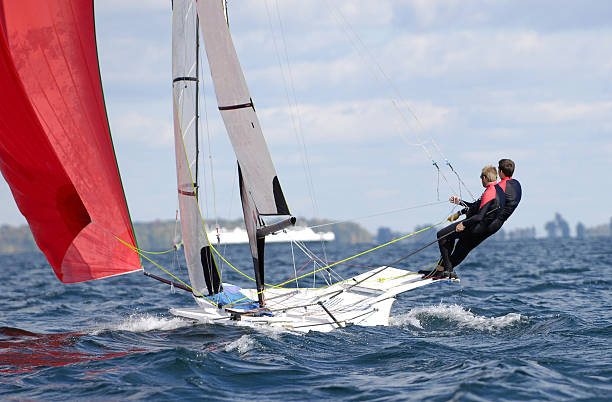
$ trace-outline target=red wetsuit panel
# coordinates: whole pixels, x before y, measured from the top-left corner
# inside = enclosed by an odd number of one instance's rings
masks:
[[[512,180],[512,177],[505,177],[498,183],[500,187],[501,187],[504,192],[506,192],[506,185],[509,180]]]
[[[482,209],[484,205],[490,201],[495,199],[496,197],[495,183],[493,183],[488,185],[483,194],[481,198],[481,201],[479,209]]]

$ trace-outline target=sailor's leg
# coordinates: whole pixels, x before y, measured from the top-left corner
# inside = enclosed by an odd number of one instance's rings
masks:
[[[450,254],[453,249],[455,241],[459,235],[460,232],[455,232],[458,222],[450,225],[444,228],[437,232],[438,243],[441,255],[442,264],[446,270],[452,270],[452,263],[450,258]]]
[[[453,267],[457,266],[466,258],[470,251],[480,244],[480,243],[489,236],[477,236],[468,234],[468,236],[461,237],[457,243],[450,257],[450,260]]]

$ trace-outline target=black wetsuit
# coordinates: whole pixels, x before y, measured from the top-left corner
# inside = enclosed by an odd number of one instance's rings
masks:
[[[462,231],[457,233],[456,228],[460,222],[453,223],[441,230],[437,233],[439,247],[441,254],[441,265],[448,271],[452,271],[454,267],[463,261],[470,251],[493,233],[489,229],[490,225],[500,216],[505,206],[505,195],[501,187],[497,184],[491,184],[487,188],[480,199],[472,203],[464,203],[468,206],[461,212],[466,214],[467,218],[461,222],[466,228]],[[455,246],[455,240],[459,241]]]
[[[497,218],[492,221],[487,230],[492,234],[498,231],[514,211],[521,200],[522,192],[521,186],[519,182],[511,177],[505,177],[497,184],[501,187],[505,194],[505,205]]]

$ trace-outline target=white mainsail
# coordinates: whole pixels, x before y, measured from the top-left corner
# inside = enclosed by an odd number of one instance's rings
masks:
[[[224,14],[223,2],[219,0],[199,0],[197,4],[205,47],[219,107],[230,139],[241,169],[247,191],[254,203],[259,215],[290,215],[289,210],[284,198],[252,101],[229,31]]]
[[[198,34],[197,15],[194,0],[174,0],[173,5],[172,71],[173,83],[174,125],[178,194],[184,249],[191,285],[195,294],[205,295],[218,293],[221,285],[220,278],[204,225],[198,203],[198,176],[197,167],[198,161],[197,124],[198,58]]]
[[[223,0],[198,0],[197,6],[201,29],[219,108],[229,137],[238,161],[240,188],[244,217],[253,259],[260,305],[264,305],[263,292],[264,277],[263,258],[265,237],[271,230],[263,231],[264,223],[260,216],[286,216],[290,213],[268,150],[230,33],[225,16]],[[293,218],[273,227],[277,230],[294,223],[296,219]]]

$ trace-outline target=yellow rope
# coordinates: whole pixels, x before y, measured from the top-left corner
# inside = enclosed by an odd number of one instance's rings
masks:
[[[249,276],[238,269],[231,264],[211,243],[210,245],[211,249],[226,263],[233,269],[239,273],[252,281],[255,281],[255,279]]]
[[[179,278],[148,257],[139,249],[126,242],[120,238],[116,236],[114,236],[116,239],[136,252],[154,265],[186,287],[198,296],[209,302],[215,306],[219,306],[218,305],[203,295],[198,291],[190,286]]]
[[[366,254],[407,238],[423,232],[427,230],[431,229],[445,222],[447,220],[445,219],[439,223],[429,226],[420,230],[401,237],[375,247],[352,256],[328,265],[303,275],[286,281],[278,285],[265,285],[270,286],[267,288],[283,288],[283,286],[291,282],[301,279],[310,275],[313,275],[318,272],[324,270]],[[249,298],[245,297],[235,301],[229,304],[234,304]],[[325,288],[333,285],[327,285],[320,288]],[[265,291],[265,289],[257,293],[257,295]],[[345,280],[337,282],[337,283],[341,283]],[[232,267],[239,272],[236,268]],[[215,252],[219,252],[215,250]],[[242,274],[246,276],[246,274]]]
[[[286,281],[276,287],[281,287],[289,283],[303,278],[307,276],[312,275],[320,271],[325,270],[337,265],[348,261],[371,252],[387,246],[399,241],[423,232],[432,228],[444,222],[444,221],[437,224],[429,226],[418,231],[412,233],[393,240],[383,244],[375,247],[352,256],[328,265],[303,275]]]

